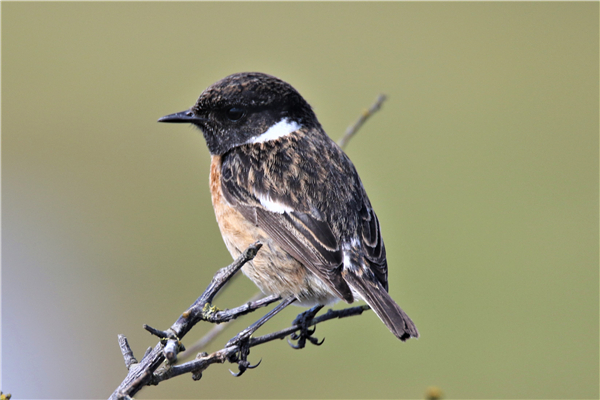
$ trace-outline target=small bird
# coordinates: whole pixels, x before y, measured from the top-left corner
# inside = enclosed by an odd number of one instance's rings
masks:
[[[303,306],[321,306],[340,300],[351,303],[356,299],[363,299],[396,337],[403,341],[420,336],[413,322],[388,294],[388,272],[386,254],[378,220],[354,165],[341,149],[324,131],[311,107],[291,85],[273,76],[262,73],[248,72],[230,75],[208,87],[189,110],[161,117],[158,122],[190,123],[201,129],[211,155],[210,188],[213,206],[224,241],[231,255],[236,258],[252,243],[259,241],[264,244],[257,256],[241,269],[265,294],[274,294]]]

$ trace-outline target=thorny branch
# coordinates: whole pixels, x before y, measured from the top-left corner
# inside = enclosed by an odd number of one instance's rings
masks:
[[[307,340],[316,345],[322,344],[317,339],[311,336],[314,331],[308,328],[329,320],[359,315],[370,308],[366,305],[339,310],[330,310],[318,317],[314,317],[321,307],[317,307],[299,315],[290,327],[259,337],[250,337],[246,342],[233,344],[211,354],[199,353],[195,360],[175,365],[179,352],[184,357],[204,347],[218,335],[231,320],[281,300],[279,296],[273,295],[261,298],[256,295],[245,304],[230,310],[219,310],[211,304],[213,299],[219,292],[242,267],[246,263],[254,258],[262,245],[259,241],[248,247],[232,264],[218,271],[205,291],[177,320],[168,330],[162,331],[144,324],[144,328],[161,339],[154,348],[149,347],[140,361],[135,358],[126,337],[118,334],[119,345],[128,371],[127,376],[109,398],[110,400],[130,399],[146,385],[156,385],[162,381],[191,372],[193,380],[199,380],[202,376],[202,372],[212,364],[230,362],[239,364],[240,371],[237,376],[241,375],[246,368],[254,368],[259,364],[252,366],[245,359],[251,347],[289,336],[294,340],[298,340],[298,345],[289,344],[295,348],[302,348]],[[362,113],[359,119],[347,129],[345,134],[337,143],[343,149],[369,117],[379,110],[386,96],[381,94],[370,108]],[[218,324],[187,351],[181,341],[194,325],[201,321]]]

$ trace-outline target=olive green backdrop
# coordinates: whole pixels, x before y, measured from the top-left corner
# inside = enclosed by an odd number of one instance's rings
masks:
[[[117,344],[117,333],[127,334],[137,357],[157,341],[142,329],[144,322],[165,330],[204,289],[216,269],[230,262],[214,219],[208,188],[209,155],[200,133],[191,127],[156,124],[158,117],[190,107],[204,87],[231,73],[251,70],[271,73],[293,84],[313,106],[327,132],[336,139],[382,91],[390,97],[381,110],[346,148],[360,173],[382,225],[389,256],[391,294],[417,323],[423,338],[402,343],[394,338],[373,314],[318,326],[317,337],[327,337],[323,346],[294,351],[281,340],[252,350],[249,360],[263,364],[240,378],[230,377],[227,365],[212,366],[198,383],[185,376],[141,391],[140,398],[419,398],[433,384],[451,398],[598,398],[598,3],[2,3],[2,390],[20,398],[107,398],[127,373]],[[220,307],[238,306],[255,292],[253,285],[241,276],[217,302]],[[264,333],[287,326],[300,308],[292,307],[258,331]],[[258,316],[239,322],[210,347],[215,349]],[[188,346],[208,329],[199,326],[184,341]]]

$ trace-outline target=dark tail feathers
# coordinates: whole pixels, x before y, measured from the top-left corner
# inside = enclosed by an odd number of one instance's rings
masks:
[[[346,281],[366,302],[375,312],[393,334],[403,342],[412,337],[418,338],[419,334],[415,325],[408,315],[397,305],[380,283],[375,280],[368,280],[357,276],[352,272],[344,269],[343,276]]]

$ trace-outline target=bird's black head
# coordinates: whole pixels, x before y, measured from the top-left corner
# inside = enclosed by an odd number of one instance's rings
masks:
[[[303,126],[308,127],[318,126],[318,121],[310,106],[291,85],[273,76],[261,73],[238,73],[229,76],[213,84],[204,91],[191,109],[162,117],[159,122],[193,123],[202,130],[211,155],[221,155],[233,148],[247,143],[260,142],[282,136]]]

